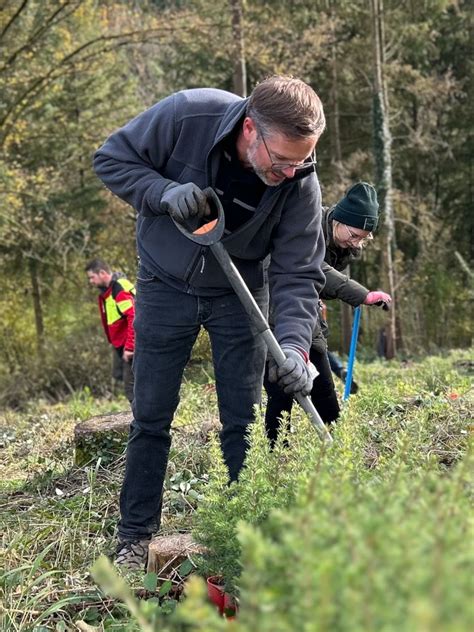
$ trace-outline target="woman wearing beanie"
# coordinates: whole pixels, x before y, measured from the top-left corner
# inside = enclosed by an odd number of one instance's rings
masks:
[[[377,228],[379,206],[376,192],[373,186],[364,182],[359,182],[350,187],[343,198],[332,208],[323,208],[322,222],[326,243],[326,252],[323,270],[326,276],[326,284],[320,295],[322,300],[340,299],[356,308],[361,304],[382,306],[387,309],[391,299],[390,295],[382,291],[371,291],[341,272],[350,262],[361,256],[364,245],[373,238],[373,231]],[[311,398],[318,412],[325,423],[330,423],[337,420],[340,411],[327,354],[327,325],[319,310],[320,319],[313,334],[313,342],[310,351],[310,360],[315,366],[319,374],[314,381]],[[293,397],[284,393],[275,383],[268,382],[268,362],[264,382],[268,398],[265,421],[267,434],[272,444],[277,438],[281,416],[284,411],[291,412]]]

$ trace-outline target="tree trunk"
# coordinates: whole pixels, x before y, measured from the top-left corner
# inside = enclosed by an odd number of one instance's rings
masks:
[[[330,101],[330,114],[332,121],[330,128],[331,142],[331,162],[335,165],[338,177],[341,177],[342,156],[340,136],[340,119],[338,93],[338,72],[335,25],[335,13],[333,4],[331,4],[331,78]]]
[[[243,17],[242,0],[229,0],[232,14],[232,31],[234,43],[234,56],[233,85],[234,93],[243,97],[247,97],[247,85],[246,66],[244,40]]]
[[[340,120],[339,101],[338,78],[338,65],[336,41],[335,24],[336,15],[333,1],[331,4],[330,10],[331,22],[331,77],[330,100],[330,139],[331,163],[333,167],[337,181],[341,181],[343,175],[341,142],[340,137]],[[351,307],[347,303],[341,302],[341,348],[344,353],[348,354],[350,349],[351,336],[352,330],[352,312]],[[348,266],[345,272],[350,277],[350,266]]]
[[[389,290],[393,300],[389,320],[387,348],[391,351],[387,354],[387,359],[394,356],[397,350],[396,325],[395,276],[394,263],[392,254],[396,246],[394,225],[391,150],[392,139],[389,124],[389,109],[383,69],[384,63],[384,39],[383,0],[371,0],[374,69],[373,90],[373,126],[375,170],[375,178],[381,210],[384,214],[385,222],[385,262],[388,280]]]
[[[35,321],[37,344],[38,357],[42,358],[44,354],[44,323],[38,274],[36,261],[33,259],[29,259],[29,264],[28,262],[31,283]]]

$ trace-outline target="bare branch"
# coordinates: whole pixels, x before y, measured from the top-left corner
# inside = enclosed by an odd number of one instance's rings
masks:
[[[421,232],[421,231],[420,227],[416,226],[416,225],[409,221],[398,217],[394,217],[394,221],[400,223],[407,225],[416,231]]]
[[[76,0],[76,5],[69,11],[60,16],[60,14],[71,2],[67,0],[65,4],[57,8],[48,18],[35,33],[33,33],[28,41],[15,51],[0,69],[0,72],[2,72],[15,61],[15,60],[22,52],[31,48],[36,41],[40,40],[43,35],[47,32],[50,27],[55,26],[66,19],[76,11],[84,1],[82,0]],[[59,15],[59,19],[55,19]]]
[[[467,263],[460,253],[456,250],[455,249],[454,253],[460,264],[465,273],[471,278],[469,279],[474,279],[474,272],[472,271]]]
[[[19,17],[22,12],[25,8],[29,1],[30,0],[23,0],[23,2],[11,18],[7,23],[4,28],[0,34],[0,40],[2,39],[10,28]]]
[[[13,113],[21,114],[42,90],[60,77],[66,74],[77,63],[81,63],[95,57],[106,53],[123,46],[140,44],[154,39],[166,33],[174,33],[178,27],[180,31],[193,31],[195,27],[185,28],[177,26],[163,27],[158,29],[133,31],[128,33],[113,35],[105,35],[99,36],[83,44],[67,55],[44,75],[38,78],[22,93],[16,99],[9,107],[0,121],[0,128],[4,127]],[[79,54],[99,42],[110,42],[123,39],[112,46],[102,48],[83,58]],[[214,29],[224,27],[219,23],[207,23],[206,27]],[[4,132],[0,145],[3,145],[8,134]],[[67,67],[66,71],[57,72]],[[223,26],[230,28],[228,24]]]

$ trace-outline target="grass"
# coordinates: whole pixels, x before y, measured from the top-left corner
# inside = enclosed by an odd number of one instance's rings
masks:
[[[123,626],[124,608],[113,600],[103,597],[89,575],[89,569],[95,559],[102,553],[112,556],[118,511],[118,498],[124,466],[124,456],[104,469],[99,462],[90,467],[78,468],[74,466],[73,430],[76,424],[94,415],[127,410],[128,402],[123,398],[94,401],[87,391],[76,395],[66,402],[52,406],[44,402],[33,403],[25,412],[4,411],[0,417],[4,456],[1,472],[1,497],[2,533],[5,573],[2,579],[4,629],[10,631],[34,629],[46,621],[52,626],[60,622],[70,625],[77,619],[91,622],[104,617]],[[203,423],[216,419],[215,394],[206,371],[194,369],[184,382],[170,457],[163,511],[163,531],[190,529],[190,519],[206,481],[206,453],[203,434],[199,431]],[[128,579],[136,589],[142,588],[142,576],[138,574]]]
[[[94,415],[128,409],[125,399],[95,401],[87,391],[75,395],[66,402],[52,406],[44,402],[33,403],[22,414],[7,410],[0,414],[3,449],[1,514],[5,573],[2,578],[4,629],[13,632],[21,630],[70,630],[79,621],[102,630],[138,630],[125,608],[117,599],[104,596],[90,576],[90,568],[101,553],[112,555],[118,508],[118,498],[124,463],[123,456],[105,469],[100,462],[84,468],[75,468],[72,437],[75,424]],[[388,457],[405,441],[416,446],[414,459],[437,459],[441,471],[450,468],[465,452],[469,432],[472,428],[472,397],[469,355],[458,351],[445,358],[429,358],[420,363],[379,362],[357,366],[356,375],[361,391],[344,406],[343,418],[354,423],[354,431],[364,434],[364,465],[370,469]],[[195,509],[206,488],[209,456],[201,426],[217,419],[216,400],[209,367],[196,366],[187,375],[176,420],[164,499],[163,528],[165,532],[190,529]],[[133,574],[126,579],[136,592],[143,588],[143,575]]]

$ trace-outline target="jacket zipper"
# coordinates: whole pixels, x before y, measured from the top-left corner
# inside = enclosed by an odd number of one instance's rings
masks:
[[[199,265],[199,273],[203,274],[205,267],[205,257],[206,249],[205,247],[201,247],[200,251],[196,254],[194,263],[189,272],[186,276],[186,287],[185,291],[190,294],[194,294],[194,287],[189,283],[188,279],[191,279]]]

